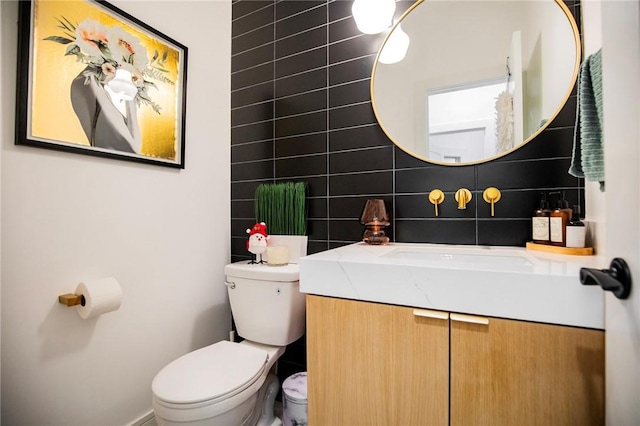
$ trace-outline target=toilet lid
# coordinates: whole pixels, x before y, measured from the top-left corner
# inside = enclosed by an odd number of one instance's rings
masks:
[[[265,367],[268,356],[267,352],[258,348],[227,341],[222,341],[189,353],[175,360],[165,367],[157,374],[152,383],[152,390],[157,399],[177,404],[188,404],[206,401],[237,393],[249,386],[261,375]]]

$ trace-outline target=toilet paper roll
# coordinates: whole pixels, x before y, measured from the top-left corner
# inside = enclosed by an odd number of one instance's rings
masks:
[[[80,317],[87,319],[95,317],[102,314],[117,310],[120,307],[122,299],[122,290],[117,280],[112,277],[99,279],[79,283],[76,289],[75,294],[83,296],[84,302],[76,308]]]

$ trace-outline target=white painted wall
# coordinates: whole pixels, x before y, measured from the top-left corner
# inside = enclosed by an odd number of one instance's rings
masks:
[[[1,319],[1,286],[2,281],[1,276],[2,264],[1,260],[2,256],[2,227],[0,224],[0,367],[1,365],[1,338],[2,334]],[[2,95],[3,91],[2,87],[4,79],[3,67],[0,67],[0,117],[4,117],[9,113],[5,114],[5,105],[6,103]],[[2,171],[2,149],[0,149],[0,223],[1,225],[2,213],[1,181]],[[2,47],[3,31],[2,19],[3,13],[3,9],[0,5],[0,48]],[[4,120],[0,119],[0,140],[5,136],[4,128]],[[1,388],[1,367],[0,370],[0,414],[1,412],[1,397],[2,393]],[[0,417],[0,423],[1,421],[1,415]]]
[[[3,66],[0,72],[1,209],[2,361],[2,423],[8,425],[124,425],[135,421],[151,411],[151,379],[164,365],[180,355],[229,336],[230,315],[224,282],[223,265],[229,260],[230,222],[230,57],[231,1],[115,1],[111,3],[189,47],[185,171],[13,145],[17,3],[4,0],[0,1],[0,53]],[[124,290],[122,308],[92,320],[82,320],[73,310],[57,303],[57,295],[73,291],[79,281],[115,275]]]

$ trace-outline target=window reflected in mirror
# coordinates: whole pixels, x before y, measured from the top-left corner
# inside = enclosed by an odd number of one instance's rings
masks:
[[[459,87],[431,90],[427,92],[427,121],[428,125],[426,147],[430,159],[447,163],[471,162],[494,156],[513,147],[514,136],[513,99],[509,92],[509,86],[514,86],[502,78]]]

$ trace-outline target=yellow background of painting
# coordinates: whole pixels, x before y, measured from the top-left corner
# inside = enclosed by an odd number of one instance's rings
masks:
[[[86,65],[76,61],[76,55],[64,56],[68,45],[45,40],[49,36],[66,36],[64,30],[59,27],[58,19],[65,18],[75,25],[87,18],[97,21],[106,27],[119,26],[139,39],[146,51],[150,62],[156,49],[161,57],[166,48],[169,53],[164,67],[170,72],[163,74],[176,84],[172,85],[147,77],[145,78],[155,83],[158,89],[149,88],[150,98],[161,107],[159,115],[149,106],[142,104],[138,107],[138,118],[142,136],[142,155],[146,156],[174,160],[176,156],[178,123],[177,110],[179,99],[178,86],[178,68],[180,57],[178,51],[121,20],[95,5],[82,1],[36,1],[33,28],[33,38],[31,136],[40,139],[59,141],[88,146],[89,142],[73,110],[70,98],[71,81],[84,69]]]

